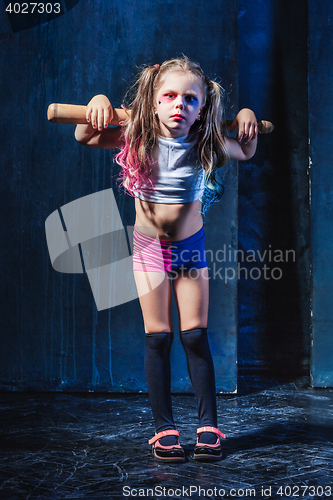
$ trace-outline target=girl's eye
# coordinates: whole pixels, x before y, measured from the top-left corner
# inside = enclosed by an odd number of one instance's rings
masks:
[[[173,94],[168,94],[166,95],[167,99],[171,99],[175,98],[175,95]]]
[[[193,103],[198,99],[194,96],[189,95],[187,96],[186,97],[186,101],[190,103]]]

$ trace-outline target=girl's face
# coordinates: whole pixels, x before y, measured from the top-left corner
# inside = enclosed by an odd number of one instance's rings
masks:
[[[179,71],[174,71],[167,74],[161,85],[157,90],[155,96],[155,112],[159,119],[161,135],[170,138],[179,138],[187,135],[191,127],[200,116],[201,110],[203,106],[204,96],[200,80],[190,73]]]

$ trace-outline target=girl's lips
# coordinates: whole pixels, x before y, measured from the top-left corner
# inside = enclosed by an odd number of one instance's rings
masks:
[[[177,119],[179,120],[183,120],[185,119],[182,115],[178,114],[174,114],[176,115],[172,115],[171,118]]]

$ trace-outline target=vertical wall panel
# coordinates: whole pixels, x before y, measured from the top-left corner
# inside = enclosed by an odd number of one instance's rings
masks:
[[[310,144],[311,204],[311,237],[312,259],[312,357],[311,364],[312,382],[315,387],[333,387],[333,273],[332,260],[333,238],[333,171],[332,167],[333,105],[332,69],[333,65],[333,3],[322,0],[317,1],[309,0],[309,122]]]
[[[246,0],[239,0],[239,96],[240,108],[249,107],[255,111],[258,118],[271,120],[275,126],[274,132],[268,136],[259,136],[257,153],[250,161],[239,164],[239,247],[244,253],[244,261],[239,262],[243,268],[238,290],[239,336],[238,359],[242,373],[265,372],[275,377],[296,377],[309,371],[310,296],[310,239],[308,183],[307,36],[307,3],[302,0],[292,2],[285,0],[258,1],[250,3]]]

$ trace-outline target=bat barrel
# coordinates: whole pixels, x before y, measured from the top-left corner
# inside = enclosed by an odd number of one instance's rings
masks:
[[[47,112],[47,116],[48,120],[52,123],[65,124],[87,124],[86,116],[87,106],[81,105],[77,105],[57,103],[53,103],[49,105]],[[117,109],[113,108],[113,117],[109,125],[119,125],[119,121],[125,121],[128,117],[128,115],[124,109]]]
[[[48,107],[47,116],[48,120],[53,123],[79,124],[87,123],[86,118],[86,106],[66,104],[54,103]]]

